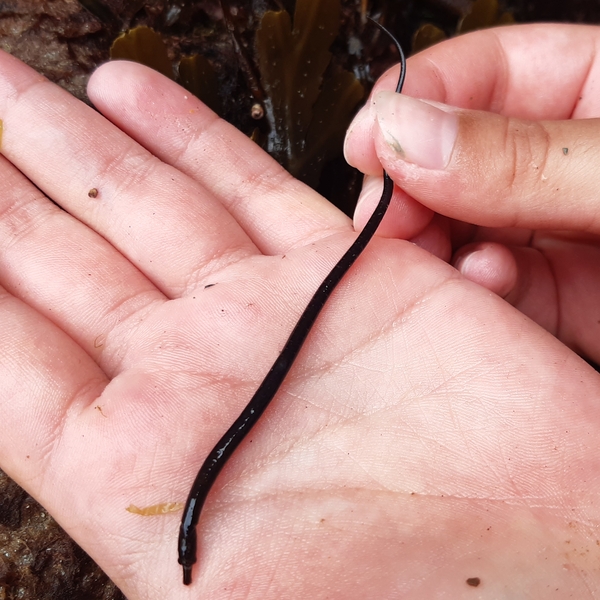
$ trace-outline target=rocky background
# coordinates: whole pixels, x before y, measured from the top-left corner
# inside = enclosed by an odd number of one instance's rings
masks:
[[[123,32],[143,25],[157,32],[158,45],[144,38],[137,46],[166,72],[200,95],[210,106],[272,153],[285,166],[310,183],[349,214],[361,180],[340,159],[340,139],[346,124],[340,121],[328,139],[317,139],[312,164],[304,164],[288,138],[294,137],[274,115],[264,114],[262,99],[271,92],[268,73],[262,70],[257,31],[266,10],[287,10],[293,14],[296,2],[314,0],[1,0],[0,5],[0,47],[21,59],[85,102],[86,80],[95,67],[109,59],[114,40]],[[347,71],[356,77],[366,92],[383,69],[397,61],[389,43],[363,22],[366,12],[386,24],[399,38],[404,48],[411,51],[461,32],[509,22],[555,21],[600,24],[600,2],[593,0],[503,0],[443,0],[342,0],[339,30],[331,49],[333,57],[325,78]],[[0,600],[117,600],[125,597],[82,550],[61,529],[49,514],[13,481],[0,470]],[[278,151],[285,144],[293,148],[291,154]],[[180,62],[183,56],[193,56],[192,63]],[[331,0],[317,0],[325,5]]]

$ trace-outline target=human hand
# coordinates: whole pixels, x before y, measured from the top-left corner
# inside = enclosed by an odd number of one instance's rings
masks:
[[[176,550],[180,513],[145,518],[125,508],[184,501],[203,458],[251,397],[319,282],[355,237],[350,221],[312,191],[295,181],[246,138],[173,83],[137,64],[111,63],[98,70],[90,82],[90,96],[106,118],[89,109],[11,57],[0,54],[0,117],[4,122],[0,171],[0,328],[0,466],[43,504],[132,600],[139,598],[396,598],[471,597],[468,579],[480,578],[479,597],[543,595],[549,586],[584,598],[600,587],[597,571],[600,482],[598,470],[600,376],[561,343],[495,295],[461,277],[451,266],[414,245],[400,240],[375,239],[332,296],[277,397],[217,480],[199,523],[199,559],[190,588],[182,586]]]
[[[395,72],[384,75],[366,108],[357,116],[346,142],[346,155],[350,162],[369,175],[355,218],[360,228],[375,204],[383,166],[405,193],[398,191],[381,232],[391,237],[408,237],[443,258],[452,261],[464,276],[494,291],[580,353],[600,364],[600,177],[597,166],[600,155],[600,119],[600,96],[598,87],[600,28],[568,25],[527,25],[490,30],[462,36],[434,47],[408,60],[406,94],[447,104],[436,107],[390,94],[377,95],[381,89],[393,89]],[[433,212],[455,220],[432,218]],[[405,154],[393,150],[399,143]],[[415,231],[415,213],[421,226]]]

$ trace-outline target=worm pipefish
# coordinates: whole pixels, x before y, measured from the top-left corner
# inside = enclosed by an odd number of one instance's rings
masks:
[[[325,303],[337,285],[369,243],[387,210],[393,193],[393,182],[384,170],[384,182],[382,194],[378,204],[367,223],[354,242],[322,282],[299,319],[278,357],[250,401],[236,420],[222,437],[204,461],[194,481],[185,506],[179,534],[179,563],[183,568],[183,583],[188,586],[191,582],[192,567],[197,560],[197,535],[196,528],[204,502],[219,473],[229,458],[263,413],[277,392],[284,380]],[[393,40],[399,54],[401,69],[396,88],[397,93],[401,93],[406,73],[406,60],[400,44],[388,30],[377,22],[371,21]]]

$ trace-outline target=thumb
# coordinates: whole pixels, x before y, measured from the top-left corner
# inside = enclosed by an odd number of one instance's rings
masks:
[[[455,219],[489,227],[518,227],[536,229],[566,229],[600,233],[600,171],[597,167],[600,159],[600,119],[560,121],[525,121],[487,112],[458,109],[389,92],[381,92],[375,97],[373,106],[375,150],[383,167],[400,187],[411,196],[435,211]]]

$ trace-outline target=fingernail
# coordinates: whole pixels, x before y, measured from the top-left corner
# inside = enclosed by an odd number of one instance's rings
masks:
[[[437,170],[444,169],[448,164],[458,134],[458,117],[455,113],[447,112],[427,103],[405,95],[385,91],[377,94],[374,101],[374,106],[379,126],[386,142],[399,158],[424,168]]]
[[[470,268],[475,260],[477,259],[476,255],[478,251],[474,251],[472,252],[466,252],[462,254],[457,258],[454,259],[452,263],[455,269],[459,271],[462,275],[468,275]]]
[[[363,122],[369,119],[369,105],[365,105],[359,110],[353,119],[347,131],[345,136],[343,149],[344,157],[347,162],[351,162],[347,159],[349,158],[348,147],[349,141],[353,134],[355,130],[360,128]]]

